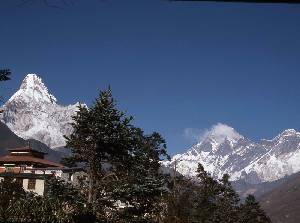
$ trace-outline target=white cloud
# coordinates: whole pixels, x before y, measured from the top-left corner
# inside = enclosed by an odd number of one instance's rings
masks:
[[[242,137],[239,133],[235,131],[235,129],[225,124],[220,123],[216,123],[218,124],[214,125],[209,129],[203,129],[189,128],[185,128],[183,132],[183,136],[188,140],[193,143],[198,142],[202,140],[207,137],[212,137],[219,143],[223,142],[226,138],[234,140],[237,140]]]
[[[212,126],[210,130],[206,133],[209,135],[213,137],[217,140],[216,141],[221,143],[222,142],[227,138],[229,139],[236,140],[240,139],[242,136],[233,128],[225,124],[219,123],[217,124]]]
[[[184,138],[188,140],[193,143],[200,141],[205,132],[205,130],[198,129],[194,128],[185,128],[183,132],[183,134]]]

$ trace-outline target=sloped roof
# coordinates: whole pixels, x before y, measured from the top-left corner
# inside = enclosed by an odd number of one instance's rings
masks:
[[[48,160],[43,159],[31,156],[17,156],[5,155],[7,156],[0,157],[0,163],[4,164],[5,163],[25,163],[27,162],[35,164],[41,164],[46,166],[59,167],[63,167],[63,165],[58,163],[53,162]]]
[[[8,151],[13,152],[21,151],[19,152],[23,151],[28,152],[32,151],[37,153],[46,154],[48,154],[43,152],[30,148],[32,147],[26,146],[24,147],[15,148],[11,149],[8,149]]]

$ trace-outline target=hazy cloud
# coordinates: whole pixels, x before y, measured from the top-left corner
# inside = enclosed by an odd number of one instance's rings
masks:
[[[186,128],[185,127],[183,134],[184,138],[188,140],[193,143],[198,142],[209,136],[212,136],[216,141],[221,142],[225,140],[225,138],[228,138],[236,140],[242,137],[240,134],[235,131],[235,129],[225,124],[220,123],[216,123],[218,124],[214,125],[209,129]]]
[[[189,141],[193,143],[197,142],[201,140],[206,131],[207,130],[196,129],[198,128],[185,128],[183,132],[183,137]]]

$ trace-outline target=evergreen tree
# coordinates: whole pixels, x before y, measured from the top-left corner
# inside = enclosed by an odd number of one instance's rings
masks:
[[[216,196],[216,206],[215,211],[214,211],[210,220],[212,222],[219,222],[236,223],[238,220],[238,215],[239,197],[232,187],[232,186],[229,180],[229,176],[228,174],[224,174],[218,185],[219,190]]]
[[[11,71],[8,69],[1,69],[0,72],[0,81],[5,81],[10,80]],[[0,101],[2,102],[2,94],[0,97]],[[0,112],[1,113],[4,111],[1,109]]]
[[[198,196],[195,201],[197,209],[196,221],[214,223],[237,223],[235,222],[246,223],[258,222],[265,223],[270,222],[269,218],[265,214],[260,208],[258,203],[252,195],[248,196],[244,204],[239,204],[239,197],[233,188],[229,180],[229,175],[225,174],[220,181],[215,180],[206,172],[201,164],[199,164],[197,172],[198,177],[200,182],[197,190]]]
[[[245,200],[244,204],[241,205],[240,210],[240,218],[239,222],[242,223],[270,223],[271,221],[270,219],[261,208],[259,204],[253,195],[248,195]]]
[[[162,222],[169,223],[180,223],[193,222],[190,220],[194,219],[194,214],[195,209],[194,204],[194,199],[196,195],[196,186],[194,182],[182,176],[175,176],[171,178],[168,184],[169,192],[165,197],[166,208],[164,213],[164,221]]]
[[[117,218],[122,218],[122,221],[153,222],[159,213],[158,206],[159,202],[164,192],[164,177],[160,172],[160,159],[167,156],[165,141],[157,132],[150,135],[145,135],[141,129],[134,127],[131,123],[132,117],[128,117],[122,112],[117,109],[111,93],[110,87],[107,91],[102,91],[91,107],[80,106],[76,116],[74,118],[73,126],[74,130],[70,137],[66,137],[67,141],[67,147],[72,148],[73,156],[65,162],[72,166],[76,162],[86,163],[89,177],[88,182],[87,200],[99,219],[117,221]],[[124,207],[120,209],[120,201]]]
[[[162,157],[168,157],[164,140],[157,132],[150,135],[144,135],[141,129],[136,128],[132,130],[134,135],[132,154],[128,161],[128,169],[125,171],[118,172],[119,179],[122,179],[122,185],[115,189],[115,198],[127,204],[120,215],[123,221],[132,222],[156,222],[160,217],[159,213],[161,212],[160,205],[162,197],[166,192],[165,186],[165,179],[164,175],[160,173],[160,162]]]
[[[221,192],[221,187],[219,183],[214,179],[205,171],[203,166],[199,162],[198,166],[197,171],[198,184],[196,190],[196,195],[194,200],[195,210],[195,214],[194,219],[199,220],[201,221],[199,222],[217,222],[215,213],[218,207],[218,196]]]
[[[0,72],[0,81],[5,81],[10,80],[11,71],[8,69],[1,69]]]
[[[73,118],[74,122],[72,125],[74,130],[70,137],[66,137],[67,141],[67,147],[72,148],[73,156],[73,160],[77,162],[82,162],[87,165],[89,177],[88,203],[93,204],[97,196],[96,192],[107,190],[107,188],[100,189],[99,187],[104,186],[99,180],[106,176],[104,169],[109,167],[121,169],[124,161],[129,158],[131,146],[130,122],[132,118],[130,117],[126,117],[123,112],[121,112],[115,108],[115,102],[112,96],[110,87],[108,90],[100,92],[99,96],[89,109],[85,106],[80,106],[76,116]]]
[[[69,183],[66,182],[53,176],[46,180],[45,191],[43,199],[50,204],[53,211],[53,213],[60,222],[67,222],[72,220],[74,216],[79,215],[84,212],[84,199],[81,194],[79,190]]]

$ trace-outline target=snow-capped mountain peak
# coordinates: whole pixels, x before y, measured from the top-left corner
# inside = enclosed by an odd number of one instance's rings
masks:
[[[200,139],[200,141],[196,146],[199,150],[203,149],[207,151],[208,151],[208,149],[202,147],[211,147],[212,152],[213,151],[217,151],[221,144],[228,143],[233,147],[240,139],[244,138],[243,136],[238,133],[235,129],[225,124],[219,123],[215,125],[214,125],[208,130],[206,130]]]
[[[39,77],[35,74],[28,74],[23,80],[19,89],[10,99],[9,101],[15,100],[22,96],[23,100],[29,100],[27,101],[33,100],[37,102],[44,103],[50,103],[54,104],[58,101],[57,100],[53,95],[49,93],[48,89],[44,84],[41,78]]]
[[[286,130],[285,130],[276,137],[274,138],[287,137],[298,135],[300,136],[300,132],[299,134],[295,129],[288,129]]]
[[[261,142],[265,144],[275,143],[276,144],[282,142],[288,141],[292,139],[293,138],[299,138],[300,140],[300,132],[298,132],[294,129],[287,129],[283,131],[282,132],[272,139],[262,139]]]
[[[221,143],[225,141],[225,139],[232,141],[236,141],[243,137],[233,128],[225,124],[219,123],[215,125],[207,132],[206,137],[211,137],[215,139],[217,141],[215,142]]]
[[[294,173],[300,170],[300,133],[293,129],[287,129],[271,140],[262,140],[258,143],[245,138],[231,127],[220,123],[205,132],[198,143],[190,148],[186,153],[175,155],[170,162],[166,162],[165,165],[171,167],[176,163],[177,171],[187,176],[194,177],[198,163],[201,163],[208,172],[215,178],[221,178],[223,174],[228,173],[232,180],[244,179],[248,182],[252,183],[256,183],[268,181],[273,181]]]
[[[75,105],[62,106],[58,104],[56,99],[49,91],[39,76],[35,74],[28,74],[22,82],[20,87],[12,97],[4,104],[3,109],[4,111],[1,120],[3,122],[17,135],[22,138],[27,139],[33,138],[42,142],[51,147],[58,147],[66,145],[63,135],[69,135],[72,130],[70,123],[72,122],[72,117],[78,109],[78,103],[74,104]]]

